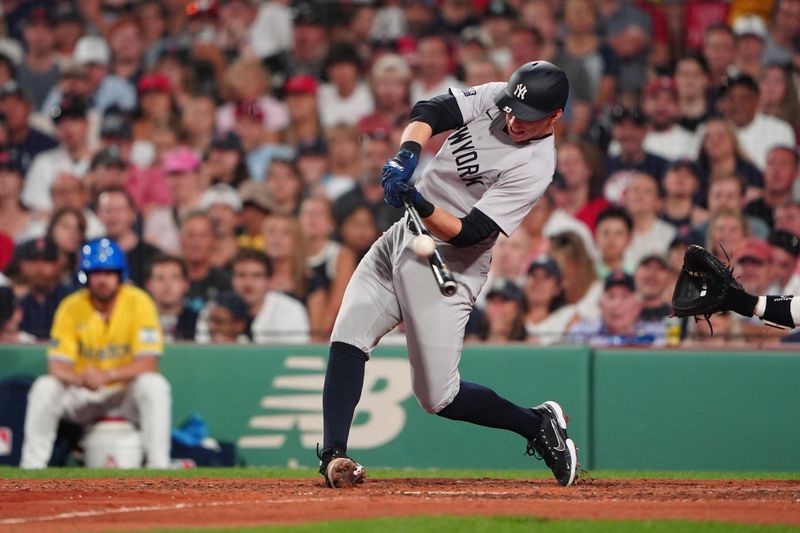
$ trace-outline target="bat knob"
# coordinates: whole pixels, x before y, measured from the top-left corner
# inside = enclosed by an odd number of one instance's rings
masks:
[[[452,280],[448,280],[443,283],[441,287],[441,292],[444,296],[449,297],[454,295],[457,291],[457,283]]]

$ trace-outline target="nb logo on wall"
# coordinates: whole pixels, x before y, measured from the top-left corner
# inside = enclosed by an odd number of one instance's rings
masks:
[[[289,434],[300,434],[301,445],[305,448],[313,448],[323,440],[322,395],[326,365],[325,358],[314,356],[288,356],[284,363],[286,372],[275,377],[271,384],[274,391],[261,399],[260,406],[265,412],[250,419],[248,427],[255,430],[252,434],[240,437],[237,444],[240,448],[261,449],[280,449],[285,445]],[[402,404],[412,394],[409,364],[406,358],[375,358],[367,365],[362,395],[354,416],[354,423],[351,429],[348,448],[361,449],[375,448],[389,443],[401,433],[406,421],[406,414]]]
[[[518,84],[514,92],[514,96],[515,96],[521,100],[524,100],[527,89],[524,84],[520,83],[521,84]]]

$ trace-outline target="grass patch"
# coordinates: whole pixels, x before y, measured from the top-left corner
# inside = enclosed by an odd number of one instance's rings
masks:
[[[0,467],[0,478],[9,479],[98,478],[155,477],[190,478],[204,477],[229,478],[306,478],[319,476],[317,469],[307,468],[255,467],[215,468],[204,468],[165,470],[133,469],[127,470],[111,469],[55,468],[36,470],[24,470],[13,467]],[[590,477],[597,479],[651,478],[659,479],[728,480],[750,480],[763,479],[786,480],[800,480],[800,472],[765,472],[631,471],[607,470],[589,472]],[[369,478],[487,478],[510,479],[550,479],[551,474],[543,470],[428,469],[407,469],[369,468]]]
[[[195,531],[199,533],[223,532],[268,533],[371,533],[378,531],[385,533],[440,533],[444,531],[452,531],[476,533],[520,533],[524,532],[543,533],[631,533],[636,532],[659,533],[747,533],[766,532],[770,533],[797,532],[798,528],[787,526],[769,526],[736,524],[712,522],[665,521],[595,521],[573,520],[551,520],[528,517],[480,517],[419,516],[404,518],[384,518],[361,520],[333,521],[295,526],[280,526],[227,529],[186,529],[158,530],[163,533]]]

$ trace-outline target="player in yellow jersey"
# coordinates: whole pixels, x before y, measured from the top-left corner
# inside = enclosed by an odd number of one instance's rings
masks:
[[[123,251],[114,241],[105,238],[93,240],[82,247],[80,280],[87,286],[64,299],[56,310],[48,353],[48,374],[37,378],[29,394],[21,463],[22,468],[45,468],[50,458],[59,421],[63,418],[82,424],[90,423],[104,416],[122,416],[137,424],[141,430],[147,466],[153,468],[165,468],[169,466],[171,411],[171,396],[169,383],[158,371],[158,360],[163,351],[163,339],[155,305],[147,293],[127,283],[128,267]]]

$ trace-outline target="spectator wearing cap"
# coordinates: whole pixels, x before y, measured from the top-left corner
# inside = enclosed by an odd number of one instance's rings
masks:
[[[25,48],[25,55],[23,60],[17,67],[17,80],[26,92],[35,109],[41,109],[49,91],[56,85],[59,77],[59,71],[55,46],[54,23],[51,12],[44,5],[39,5],[29,11],[24,24],[23,37]]]
[[[732,250],[732,264],[738,280],[749,294],[769,294],[770,289],[774,287],[777,279],[773,269],[773,252],[772,247],[767,241],[752,237],[748,237],[737,244]],[[747,317],[735,315],[733,319],[741,324],[742,331],[748,340],[752,342],[784,336],[784,332],[778,329],[764,328],[757,316]]]
[[[402,56],[395,54],[385,54],[375,61],[370,72],[370,85],[373,98],[375,102],[374,111],[360,120],[358,126],[359,130],[363,132],[371,129],[369,125],[380,123],[388,124],[390,129],[402,127],[408,119],[409,109],[409,92],[412,75],[410,68]]]
[[[709,72],[710,86],[715,96],[721,85],[728,75],[735,57],[735,36],[732,29],[726,23],[716,23],[709,26],[705,31],[703,37],[702,54],[707,63]]]
[[[250,178],[257,181],[265,181],[272,160],[276,158],[290,159],[294,157],[294,150],[291,146],[284,144],[275,144],[274,139],[274,133],[264,128],[264,111],[257,102],[248,102],[242,101],[236,107],[236,122],[234,130],[241,142]]]
[[[451,87],[462,87],[462,83],[450,74],[450,50],[446,38],[441,35],[431,34],[418,39],[416,51],[419,71],[418,75],[410,85],[410,104],[416,103],[421,100],[427,100],[441,94],[446,94]]]
[[[31,104],[18,82],[14,80],[9,80],[0,87],[0,112],[5,118],[5,122],[9,135],[9,148],[12,152],[12,157],[17,160],[24,174],[26,174],[32,161],[38,154],[57,147],[59,142],[41,129],[31,125]]]
[[[317,91],[317,84],[316,79],[309,75],[290,76],[285,85],[283,91],[289,114],[290,123],[284,139],[288,144],[297,145],[312,145],[322,139],[322,132],[318,121]]]
[[[741,178],[746,188],[746,196],[750,198],[757,197],[763,187],[763,177],[760,170],[751,163],[740,147],[740,143],[737,138],[734,125],[720,116],[708,119],[701,129],[701,146],[697,162],[698,175],[700,179],[700,197],[705,196],[709,188],[709,182],[719,177],[735,174]]]
[[[648,322],[641,319],[642,303],[636,294],[635,281],[631,275],[621,272],[613,272],[605,278],[602,295],[599,300],[600,319],[594,320],[584,320],[571,327],[568,332],[568,338],[575,343],[587,344],[594,347],[615,346],[656,346],[665,344],[665,325],[660,322]]]
[[[486,5],[482,20],[477,32],[471,33],[469,27],[462,31],[459,38],[463,42],[471,41],[476,44],[482,49],[479,55],[487,55],[494,64],[498,66],[500,71],[491,81],[503,80],[502,72],[509,67],[511,61],[510,38],[513,29],[519,19],[518,12],[504,0],[492,0]],[[459,50],[459,63],[464,58]],[[467,86],[474,86],[474,84],[467,82]]]
[[[660,182],[669,166],[669,162],[665,159],[651,153],[646,150],[643,143],[647,133],[646,120],[639,107],[627,108],[617,104],[612,110],[612,129],[613,139],[619,144],[620,150],[618,155],[610,155],[607,159],[606,165],[608,177],[606,183],[604,196],[613,203],[620,201],[621,193],[627,187],[627,182],[634,171],[642,172],[653,176]]]
[[[216,112],[216,129],[218,133],[223,134],[233,131],[236,121],[237,102],[255,102],[263,112],[263,128],[272,134],[271,141],[276,142],[279,138],[279,134],[289,126],[289,111],[287,105],[271,95],[269,74],[259,60],[243,58],[235,61],[226,69],[223,80],[224,93],[229,95],[230,101],[219,107]]]
[[[102,37],[89,35],[80,38],[73,53],[72,64],[76,74],[82,74],[86,82],[86,93],[82,95],[88,100],[92,110],[101,115],[110,107],[115,106],[126,111],[132,111],[136,106],[136,91],[133,85],[124,78],[110,73],[111,52],[106,42]],[[65,94],[75,94],[69,88],[62,83],[52,89],[47,96],[43,109],[47,110],[58,104]]]
[[[602,190],[604,175],[602,168],[602,159],[596,148],[588,143],[580,142],[566,142],[560,144],[557,156],[557,172],[554,178],[552,192],[557,207],[583,223],[594,232],[598,214],[611,205],[603,196]]]
[[[767,241],[772,249],[772,258],[774,285],[768,290],[768,294],[800,294],[800,274],[796,270],[800,256],[800,237],[785,230],[776,229],[771,232]]]
[[[759,94],[759,86],[755,79],[746,74],[738,74],[726,79],[722,86],[719,104],[719,108],[723,115],[734,124],[741,149],[759,170],[763,171],[766,166],[766,160],[769,150],[777,145],[795,146],[795,134],[792,126],[777,118],[758,112]]]
[[[336,199],[332,207],[333,217],[338,219],[354,206],[364,204],[368,206],[373,213],[379,232],[384,232],[393,224],[402,217],[402,212],[386,204],[383,198],[383,188],[381,184],[382,166],[393,156],[394,146],[387,130],[379,128],[369,132],[362,132],[358,158],[360,167],[356,185]]]
[[[674,73],[675,84],[678,97],[679,115],[678,124],[688,131],[694,133],[703,122],[711,116],[713,110],[708,93],[710,82],[708,64],[702,55],[690,54],[682,57],[677,60]]]
[[[241,222],[242,201],[237,191],[227,184],[215,184],[208,188],[204,193],[200,203],[200,209],[207,213],[212,222],[214,230],[214,247],[212,255],[212,263],[213,267],[228,269],[231,261],[239,249],[237,238],[237,232]]]
[[[765,39],[765,47],[763,53],[763,61],[765,65],[776,64],[791,64],[793,60],[793,54],[796,50],[798,40],[800,36],[800,3],[795,0],[777,0],[773,10],[769,32]]]
[[[677,123],[680,116],[677,88],[674,80],[668,76],[661,76],[651,81],[646,87],[643,102],[643,111],[649,123],[649,129],[643,143],[644,149],[671,162],[686,158],[692,159],[696,157],[698,147],[696,137]]]
[[[165,340],[169,342],[184,340],[189,341],[194,340],[198,313],[184,304],[184,297],[189,287],[186,267],[182,260],[176,256],[158,255],[149,264],[145,284],[147,291],[155,303]]]
[[[68,94],[74,97],[78,97],[88,101],[91,95],[92,88],[89,76],[89,69],[84,65],[77,64],[71,58],[61,63],[60,78],[57,84],[49,93],[43,105],[43,109],[48,110],[52,110],[61,102],[64,94]],[[94,117],[90,115],[90,123],[94,124]]]
[[[745,206],[744,212],[749,215],[758,217],[770,227],[774,225],[773,215],[774,211],[778,206],[791,201],[793,194],[793,186],[799,175],[798,158],[798,152],[793,146],[775,146],[769,151],[764,175],[764,187],[761,197],[753,200]]]
[[[527,310],[527,303],[523,291],[512,281],[508,279],[497,278],[490,282],[486,296],[486,303],[482,318],[482,323],[478,326],[477,339],[470,339],[496,344],[504,344],[515,341],[523,341],[527,339],[527,334],[525,324],[525,317]]]
[[[248,173],[243,154],[241,143],[235,133],[230,132],[216,135],[212,139],[201,166],[201,173],[206,181],[212,184],[222,183],[237,188],[248,180]]]
[[[59,105],[50,111],[55,122],[59,146],[41,153],[33,160],[26,176],[22,199],[27,206],[37,211],[48,213],[52,208],[52,201],[48,190],[59,173],[66,172],[81,178],[88,172],[91,161],[91,153],[89,146],[87,113],[88,109],[87,102],[83,99],[65,96]]]
[[[671,315],[672,311],[669,289],[671,278],[669,267],[665,256],[660,254],[650,254],[643,257],[635,270],[634,277],[636,292],[642,304],[640,319],[649,322],[657,322],[662,321]]]
[[[739,15],[734,21],[732,28],[736,38],[734,65],[737,72],[749,75],[756,79],[760,78],[762,69],[762,60],[767,34],[767,27],[763,18],[755,14]]]
[[[265,250],[264,241],[262,233],[262,227],[267,216],[276,211],[276,207],[263,182],[245,181],[239,189],[239,195],[242,202],[241,218],[242,230],[237,239],[239,247],[257,250]]]
[[[83,180],[89,191],[91,205],[97,205],[99,195],[103,191],[112,187],[116,188],[125,186],[130,169],[117,146],[112,145],[103,149],[96,153],[92,160],[90,171]]]
[[[160,207],[154,207],[145,214],[144,227],[144,239],[166,253],[178,253],[179,247],[179,224],[187,214],[198,208],[204,188],[198,173],[200,162],[194,152],[185,146],[181,146],[166,152],[162,158],[161,170],[165,176],[172,200],[171,205]]]
[[[619,58],[620,64],[620,72],[618,80],[618,87],[623,90],[636,89],[643,86],[646,80],[646,74],[648,54],[653,48],[657,48],[659,42],[654,42],[655,29],[651,14],[626,0],[604,0],[597,3],[600,15],[599,20],[600,32]]]
[[[675,227],[678,234],[687,235],[693,227],[708,220],[708,212],[694,202],[699,192],[699,178],[694,164],[688,160],[680,160],[672,165],[665,175],[663,180],[664,188],[664,196],[659,218]]]
[[[107,188],[101,191],[97,199],[97,215],[106,228],[106,236],[118,243],[125,253],[128,262],[130,279],[135,284],[143,289],[149,264],[160,252],[157,248],[142,240],[134,229],[137,219],[137,211],[132,198],[124,188],[118,185]]]
[[[436,15],[435,26],[440,33],[450,38],[458,36],[464,28],[477,25],[480,21],[475,10],[475,5],[470,2],[466,2],[458,0],[443,0],[436,11]]]
[[[624,207],[612,206],[598,214],[595,236],[595,242],[599,256],[595,266],[598,277],[602,279],[612,272],[621,271],[632,273],[636,263],[630,263],[629,257],[626,252],[631,242],[633,234],[633,222],[630,214]]]
[[[320,138],[311,143],[303,142],[297,145],[297,149],[295,161],[306,191],[310,194],[318,192],[324,192],[324,188],[327,184],[331,177],[329,171],[328,149],[324,140]]]
[[[198,313],[218,293],[230,288],[230,277],[228,271],[214,267],[212,263],[212,257],[215,241],[213,224],[208,214],[202,211],[193,211],[182,221],[180,229],[180,237],[181,257],[187,266],[188,278],[190,285],[186,296],[187,304]]]
[[[23,185],[23,172],[18,162],[14,160],[11,151],[0,152],[0,231],[18,241],[25,240],[25,236],[30,234],[34,218],[32,214],[20,200],[20,195]]]
[[[262,2],[248,33],[248,44],[254,55],[260,59],[272,56],[284,55],[290,50],[293,43],[293,30],[292,11],[288,3],[272,1],[274,2]]]
[[[59,62],[71,59],[77,42],[83,36],[85,29],[85,22],[80,12],[75,4],[71,2],[60,2],[55,6],[54,19],[54,27],[55,45],[59,58]]]
[[[168,123],[177,116],[177,107],[174,96],[175,91],[169,78],[162,73],[150,73],[142,76],[137,83],[137,90],[138,94],[136,116],[133,129],[135,139],[152,139],[152,129],[158,124]]]
[[[225,291],[214,297],[210,305],[208,316],[208,326],[211,344],[246,344],[250,342],[246,334],[249,318],[247,304],[234,291]]]
[[[326,22],[325,17],[333,15],[324,4],[317,4],[310,2],[299,4],[295,12],[294,23],[292,35],[293,42],[287,55],[267,58],[266,62],[271,71],[282,70],[273,68],[270,64],[284,63],[283,71],[290,76],[306,74],[319,78],[323,72],[322,67],[328,44]]]
[[[528,268],[527,276],[523,289],[526,297],[527,311],[525,317],[525,326],[528,340],[540,345],[551,345],[562,341],[564,333],[572,322],[576,314],[575,306],[566,304],[564,293],[562,275],[557,263],[551,258],[547,256],[540,256],[533,261]]]
[[[27,288],[27,294],[20,300],[18,304],[22,311],[22,319],[19,326],[20,330],[40,340],[48,338],[56,309],[61,300],[70,293],[70,289],[59,283],[61,265],[57,248],[52,241],[44,238],[39,238],[19,244],[15,252],[15,259],[19,267],[22,278]]]
[[[356,267],[355,253],[334,239],[335,223],[330,200],[323,195],[318,194],[304,199],[300,207],[298,218],[306,252],[308,265],[320,280],[325,288],[325,305],[321,311],[309,309],[312,337],[318,341],[327,341],[342,302],[346,287]]]
[[[320,122],[323,128],[329,128],[341,124],[355,126],[361,118],[372,113],[374,106],[372,95],[368,86],[362,79],[362,62],[355,47],[351,44],[346,42],[338,42],[331,45],[325,60],[325,72],[329,82],[320,85],[317,97]]]
[[[595,3],[591,0],[568,0],[564,7],[564,33],[560,49],[554,60],[559,65],[566,60],[579,60],[588,77],[589,100],[598,108],[611,103],[613,100],[620,71],[619,59],[615,51],[597,35],[596,28],[599,14]]]
[[[632,177],[624,193],[624,204],[631,216],[633,223],[632,239],[625,251],[625,263],[636,266],[644,256],[654,253],[662,255],[666,253],[669,244],[676,235],[675,227],[657,217],[662,210],[662,189],[658,181],[652,176],[648,174],[637,172]]]

